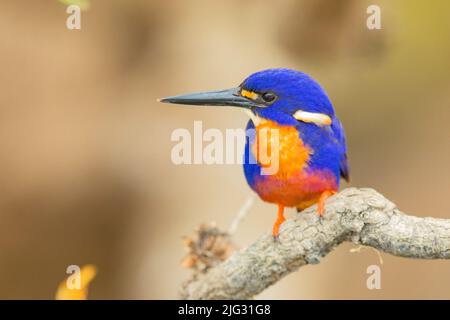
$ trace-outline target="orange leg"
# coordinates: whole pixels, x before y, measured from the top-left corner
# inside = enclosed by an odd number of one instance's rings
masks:
[[[325,202],[327,199],[328,198],[336,193],[336,191],[326,190],[328,191],[324,191],[320,196],[318,203],[318,209],[317,214],[318,212],[319,217],[322,217],[324,213],[325,209]]]
[[[279,227],[285,220],[285,218],[283,214],[284,210],[284,205],[278,204],[278,208],[277,219],[274,224],[272,234],[275,239],[278,238],[279,232]]]

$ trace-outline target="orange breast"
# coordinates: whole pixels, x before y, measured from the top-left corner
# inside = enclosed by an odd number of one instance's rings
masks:
[[[311,149],[304,145],[296,128],[292,126],[281,126],[272,121],[264,121],[256,127],[256,142],[252,146],[252,152],[255,158],[264,169],[275,165],[274,161],[278,162],[278,169],[274,175],[281,179],[286,179],[299,172],[305,167],[312,151]],[[276,161],[275,157],[276,153],[279,153]],[[265,157],[266,154],[271,156]]]
[[[296,128],[292,126],[281,126],[274,122],[270,121],[264,121],[256,127],[256,138],[251,147],[251,151],[258,162],[263,169],[271,166],[276,167],[274,161],[278,161],[278,170],[269,175],[261,175],[256,178],[254,188],[257,193],[263,200],[274,203],[298,207],[302,209],[309,206],[317,201],[323,191],[336,189],[336,179],[332,173],[324,170],[316,171],[308,169],[308,161],[313,152],[313,150],[303,143]],[[278,160],[274,159],[278,151]],[[266,153],[264,149],[267,148]],[[269,157],[265,156],[267,153]]]

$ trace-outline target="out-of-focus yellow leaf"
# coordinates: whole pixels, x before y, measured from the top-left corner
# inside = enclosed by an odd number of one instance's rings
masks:
[[[90,6],[90,0],[60,0],[58,1],[68,6],[71,5],[75,5],[79,6],[81,10],[88,10]]]
[[[57,290],[56,297],[57,300],[86,300],[88,293],[88,287],[91,282],[95,277],[97,273],[97,268],[93,265],[86,265],[81,268],[79,275],[80,279],[80,285],[79,289],[73,288],[69,288],[67,284],[70,276],[61,282]]]

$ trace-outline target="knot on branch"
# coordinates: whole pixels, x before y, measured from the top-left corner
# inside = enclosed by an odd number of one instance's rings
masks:
[[[217,265],[227,259],[235,249],[235,248],[228,233],[222,231],[214,224],[200,224],[192,235],[188,236],[183,239],[183,242],[188,252],[181,263],[183,267],[191,269],[196,273],[205,273],[211,268]]]

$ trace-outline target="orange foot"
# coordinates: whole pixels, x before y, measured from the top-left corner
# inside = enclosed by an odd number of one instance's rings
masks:
[[[279,228],[281,224],[285,221],[285,218],[283,214],[284,210],[284,205],[278,204],[278,208],[277,219],[274,224],[273,227],[272,236],[273,234],[274,239],[278,239],[279,233]]]
[[[325,211],[325,202],[328,198],[336,193],[336,191],[328,190],[326,191],[324,191],[321,195],[318,202],[318,208],[317,212],[320,218],[321,217],[322,217]]]

